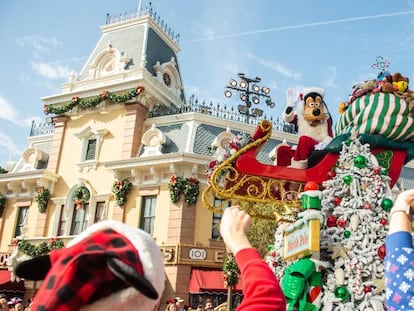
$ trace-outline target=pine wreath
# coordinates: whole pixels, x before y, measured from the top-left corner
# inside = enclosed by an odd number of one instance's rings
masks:
[[[112,187],[112,192],[114,193],[116,200],[117,204],[121,207],[125,205],[127,201],[127,197],[132,188],[132,183],[126,178],[121,181],[115,180]]]
[[[181,192],[182,192],[185,186],[185,180],[184,178],[179,176],[174,175],[172,176],[171,176],[169,184],[168,183],[170,198],[172,203],[175,203],[179,201]]]
[[[192,177],[186,179],[183,191],[184,195],[185,203],[190,205],[196,203],[199,193],[199,184],[200,182],[196,179]]]
[[[46,211],[49,199],[50,199],[50,192],[48,188],[40,187],[38,189],[38,194],[36,198],[36,200],[38,204],[38,208],[40,213],[44,213]]]
[[[86,187],[82,186],[81,186],[76,189],[75,190],[72,197],[73,201],[79,206],[81,207],[85,204],[89,202],[90,197],[90,193],[88,189]]]

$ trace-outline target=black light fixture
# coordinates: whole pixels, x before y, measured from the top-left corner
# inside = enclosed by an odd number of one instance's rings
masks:
[[[231,79],[228,86],[227,85],[224,94],[228,99],[232,96],[234,91],[239,94],[239,99],[246,104],[238,105],[238,110],[240,114],[246,115],[246,121],[248,124],[250,116],[259,117],[263,115],[263,110],[256,108],[250,110],[252,103],[256,105],[260,103],[260,98],[262,97],[266,98],[265,102],[267,106],[271,108],[275,108],[275,103],[271,100],[270,93],[270,89],[267,87],[262,87],[257,84],[262,80],[259,76],[253,79],[246,77],[244,73],[237,73],[240,80],[239,84],[235,79]]]

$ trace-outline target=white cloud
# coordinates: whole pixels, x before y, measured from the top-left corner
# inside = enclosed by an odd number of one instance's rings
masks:
[[[7,156],[6,157],[18,156],[23,152],[17,148],[17,147],[14,143],[11,137],[1,132],[0,133],[0,154]],[[1,163],[0,166],[2,166]]]
[[[12,105],[4,98],[0,96],[0,111],[2,111],[2,114],[0,114],[0,118],[2,118],[12,123],[21,127],[29,127],[32,125],[32,121],[34,121],[38,123],[43,121],[40,117],[29,117],[25,119],[19,119],[18,111],[14,109]]]
[[[16,39],[17,44],[21,46],[32,50],[35,56],[40,52],[42,53],[49,52],[51,47],[61,46],[59,45],[63,44],[55,38],[53,37],[45,37],[41,35],[34,35],[32,36],[27,36],[21,37]]]
[[[62,65],[53,66],[48,63],[40,62],[31,62],[32,67],[38,74],[47,78],[49,79],[68,78],[70,74],[70,70],[68,66],[60,66]]]
[[[324,80],[323,84],[327,87],[336,88],[338,88],[338,86],[335,82],[335,81],[337,77],[337,68],[334,66],[328,66],[326,69]]]
[[[7,101],[7,100],[1,97],[0,98],[0,111],[2,111],[1,115],[0,113],[0,118],[2,118],[10,121],[13,123],[17,123],[17,112]]]

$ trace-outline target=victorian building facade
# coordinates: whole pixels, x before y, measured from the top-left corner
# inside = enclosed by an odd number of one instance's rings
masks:
[[[259,119],[250,117],[248,124],[243,115],[216,105],[199,102],[193,97],[186,98],[180,72],[178,36],[165,27],[149,6],[119,20],[108,17],[106,24],[101,27],[102,35],[80,73],[71,75],[69,82],[63,85],[62,92],[42,98],[47,119],[46,124],[33,124],[28,146],[17,163],[8,163],[7,173],[0,175],[0,192],[4,201],[0,208],[0,249],[4,274],[14,280],[13,266],[24,254],[15,247],[16,238],[37,245],[56,237],[66,242],[93,223],[106,219],[117,220],[149,232],[160,247],[164,257],[167,282],[162,301],[175,296],[183,297],[185,301],[194,303],[207,298],[225,299],[225,290],[220,273],[227,253],[218,231],[220,215],[212,213],[203,206],[200,194],[207,185],[206,168],[214,153],[222,152],[225,142],[239,133],[252,133]],[[259,156],[263,162],[272,163],[267,154],[284,139],[293,143],[297,137],[288,131],[283,123],[275,122],[272,137]],[[25,284],[13,290],[24,291],[25,298],[32,297],[40,283],[16,280],[8,285]],[[171,181],[177,179],[190,186],[190,192],[174,194],[171,190]],[[406,184],[410,182],[412,166],[406,168],[402,175]],[[48,196],[45,205],[38,198],[42,195]]]

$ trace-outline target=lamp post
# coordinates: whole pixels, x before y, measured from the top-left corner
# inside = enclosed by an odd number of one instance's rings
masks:
[[[244,73],[238,73],[238,77],[240,78],[240,82],[238,82],[234,79],[231,79],[228,86],[227,85],[224,94],[227,98],[232,97],[234,91],[239,94],[240,98],[245,104],[238,105],[238,110],[240,114],[246,115],[246,123],[248,123],[251,116],[255,117],[259,117],[263,115],[263,110],[258,108],[251,109],[253,103],[256,105],[260,103],[261,98],[265,98],[265,104],[271,108],[275,108],[275,103],[271,99],[270,94],[269,96],[270,90],[268,87],[262,87],[257,83],[261,82],[261,77],[251,78],[246,77]]]

